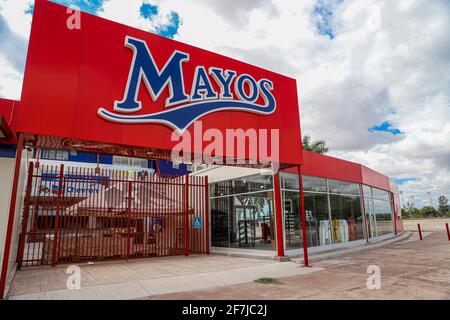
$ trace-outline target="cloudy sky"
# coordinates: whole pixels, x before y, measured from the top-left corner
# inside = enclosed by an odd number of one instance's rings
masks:
[[[435,207],[440,194],[450,197],[450,36],[450,1],[444,0],[233,0],[52,0],[65,5],[77,5],[81,10],[239,59],[296,78],[301,106],[302,131],[314,137],[325,139],[331,149],[331,155],[362,163],[395,179],[404,193],[405,202],[413,196],[418,206],[430,204],[427,192],[431,192]],[[0,0],[0,96],[19,100],[33,9],[33,0]]]

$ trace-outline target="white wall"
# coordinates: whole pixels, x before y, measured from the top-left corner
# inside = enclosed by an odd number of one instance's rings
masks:
[[[259,174],[272,174],[271,170],[263,169],[257,169],[241,167],[233,166],[216,166],[195,172],[193,175],[208,176],[209,183],[217,182],[226,180],[237,179],[243,177]]]
[[[7,225],[9,212],[11,191],[14,172],[14,167],[15,159],[5,158],[0,158],[0,270],[3,260],[3,255],[4,247],[6,236]]]
[[[28,152],[24,149],[22,154],[21,163],[21,168],[19,176],[19,181],[17,193],[16,204],[13,227],[12,231],[11,244],[6,285],[5,296],[8,292],[10,283],[16,271],[16,261],[19,238],[22,212],[23,212],[23,203],[25,192],[25,188],[28,166]],[[0,231],[1,259],[3,259],[4,246],[6,238],[6,231],[7,227],[13,180],[15,163],[15,159],[10,159],[0,158],[0,174],[1,196],[3,201],[0,206]]]

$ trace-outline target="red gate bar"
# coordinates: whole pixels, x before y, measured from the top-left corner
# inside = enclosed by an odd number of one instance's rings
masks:
[[[30,162],[28,170],[28,173],[26,189],[26,194],[24,204],[24,209],[22,226],[22,230],[20,236],[19,242],[19,246],[17,258],[17,268],[20,269],[22,268],[23,258],[25,243],[26,238],[29,215],[30,205],[30,198],[32,190],[32,183],[33,173],[34,167],[33,162]]]
[[[17,261],[26,267],[51,264],[133,258],[209,252],[208,187],[207,180],[203,177],[183,176],[179,177],[169,176],[162,177],[151,174],[145,175],[118,170],[70,167],[41,165],[39,168],[29,169],[24,204],[22,232]],[[200,217],[205,223],[201,229],[194,229],[193,217]],[[183,240],[180,246],[179,239]]]
[[[56,250],[59,249],[58,243],[59,245],[61,241],[57,241],[58,237],[59,223],[59,217],[61,206],[61,197],[64,189],[63,186],[64,169],[64,165],[61,165],[60,170],[59,180],[58,193],[57,205],[56,210],[55,223],[54,232],[53,247],[52,266],[56,266],[56,261],[59,251]]]
[[[450,231],[448,223],[446,223],[446,229],[449,242],[450,240]]]

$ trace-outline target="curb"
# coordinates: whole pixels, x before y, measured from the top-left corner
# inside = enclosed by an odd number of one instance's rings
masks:
[[[350,248],[346,248],[328,251],[309,255],[309,262],[317,262],[328,259],[347,255],[370,250],[386,246],[386,245],[403,241],[409,239],[413,232],[409,231],[403,231],[398,235],[392,238],[387,239],[365,244],[360,246]],[[290,257],[291,261],[301,264],[303,263],[303,255]]]

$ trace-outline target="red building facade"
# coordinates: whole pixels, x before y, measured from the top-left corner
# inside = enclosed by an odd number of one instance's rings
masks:
[[[186,222],[181,222],[166,239],[184,239],[177,248],[183,254],[195,253],[191,244],[203,243],[198,253],[208,253],[210,245],[218,250],[251,249],[267,251],[279,256],[302,253],[307,264],[308,249],[344,246],[353,243],[364,243],[380,237],[397,235],[402,230],[397,187],[389,178],[363,165],[313,153],[302,151],[299,109],[296,80],[239,61],[123,25],[82,13],[80,30],[67,28],[68,13],[65,7],[43,0],[36,0],[21,101],[0,100],[0,161],[5,163],[0,173],[5,185],[7,203],[0,214],[4,223],[0,291],[1,297],[17,265],[23,263],[24,237],[31,227],[21,224],[23,213],[31,207],[25,192],[33,182],[37,159],[30,159],[28,150],[47,149],[77,151],[156,160],[170,160],[172,151],[177,144],[172,135],[195,137],[195,121],[202,121],[202,133],[210,130],[225,135],[228,129],[271,133],[276,132],[279,150],[275,165],[282,169],[271,174],[245,174],[232,179],[224,177],[211,181],[208,188],[202,190],[203,203],[192,204],[187,196],[190,187],[208,184],[207,178],[186,178],[175,183],[186,194],[180,205],[176,199],[165,197],[167,205],[177,204],[176,214],[186,213]],[[245,145],[242,167],[267,167],[267,163],[275,161],[266,153],[251,153],[249,144]],[[121,255],[133,253],[150,256],[149,251],[137,252],[134,245],[139,237],[131,239],[130,208],[129,212],[127,250],[118,250]],[[228,148],[223,140],[213,154],[216,159],[236,158],[236,147]],[[67,169],[61,166],[55,201],[63,202],[66,191],[61,187],[67,177]],[[202,139],[188,152],[195,158],[204,159],[204,153],[210,141]],[[58,238],[58,222],[52,221],[53,242]],[[171,176],[148,180],[157,185],[163,179],[170,184]],[[82,226],[91,231],[96,228],[87,219]],[[112,180],[131,185],[131,177]],[[60,206],[52,216],[58,217],[65,212]],[[144,216],[141,221],[161,221],[149,216]],[[52,265],[60,262],[57,253],[50,261]],[[148,222],[133,226],[137,232]],[[202,228],[202,234],[194,241],[192,237]],[[100,171],[94,170],[88,177],[98,175]],[[141,214],[155,214],[155,210],[149,210]],[[164,255],[174,252],[164,247]],[[79,196],[81,202],[92,198]],[[91,209],[83,211],[86,218]],[[199,207],[203,215],[196,216]],[[64,258],[73,259],[69,252]]]

